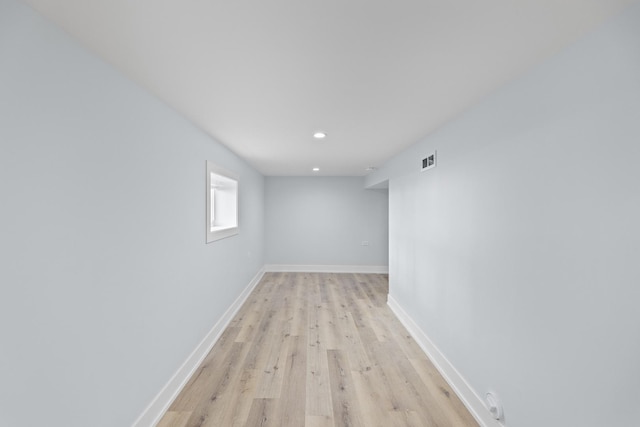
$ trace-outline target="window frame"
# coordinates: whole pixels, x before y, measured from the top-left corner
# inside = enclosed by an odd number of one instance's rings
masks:
[[[239,234],[238,208],[239,182],[239,177],[234,173],[218,166],[210,161],[206,161],[206,243],[209,243]],[[225,198],[220,197],[216,197],[216,193],[222,192],[211,191],[214,183],[215,176],[222,182],[230,184],[230,188],[224,193],[227,193]],[[221,217],[215,213],[220,209],[227,209],[226,213],[222,215],[225,219],[225,223],[218,226],[213,226],[212,221],[216,216]],[[229,206],[229,198],[232,202]]]

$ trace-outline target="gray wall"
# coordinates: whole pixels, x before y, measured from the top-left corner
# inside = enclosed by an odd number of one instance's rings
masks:
[[[263,251],[264,179],[241,160],[72,41],[22,3],[12,0],[0,0],[0,224],[2,228],[0,243],[0,423],[4,426],[100,427],[130,425],[154,397],[264,264]],[[205,245],[205,162],[207,158],[240,175],[240,235]]]
[[[508,427],[637,426],[640,415],[638,400],[640,374],[640,180],[640,9],[638,5],[491,97],[461,117],[394,158],[366,181],[370,186],[389,179],[390,227],[390,293],[481,396],[491,388],[503,398]],[[438,167],[431,171],[419,173],[420,159],[432,149],[438,149]]]
[[[361,265],[388,266],[388,196],[386,191],[364,189],[362,177],[267,177],[265,183],[265,218],[266,258],[268,264],[337,265]],[[361,246],[362,241],[368,241],[370,246]]]

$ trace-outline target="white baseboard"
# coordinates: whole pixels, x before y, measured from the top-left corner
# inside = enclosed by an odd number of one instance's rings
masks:
[[[132,427],[153,427],[157,424],[196,370],[200,365],[243,304],[256,286],[262,278],[265,272],[264,268],[262,268],[218,321],[162,389],[133,424]]]
[[[504,427],[504,425],[493,418],[490,413],[486,408],[482,400],[461,375],[406,312],[403,309],[393,297],[389,293],[388,298],[388,305],[410,334],[426,354],[443,377],[477,421],[483,427]]]
[[[272,264],[270,265],[265,265],[265,271],[270,272],[313,272],[336,273],[360,273],[383,274],[388,274],[388,266],[362,265],[278,265]]]

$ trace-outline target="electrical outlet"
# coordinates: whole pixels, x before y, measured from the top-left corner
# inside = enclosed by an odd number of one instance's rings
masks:
[[[363,246],[369,246],[369,241],[362,241],[361,244]]]
[[[495,392],[487,392],[485,398],[486,405],[493,418],[497,420],[503,420],[504,416],[504,412],[502,404],[500,399]]]

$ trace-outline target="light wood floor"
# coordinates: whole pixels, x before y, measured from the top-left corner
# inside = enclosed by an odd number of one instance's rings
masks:
[[[386,305],[388,283],[386,275],[360,274],[283,273],[267,273],[161,421],[159,427],[213,426],[282,427],[411,426],[420,427],[479,426]]]

